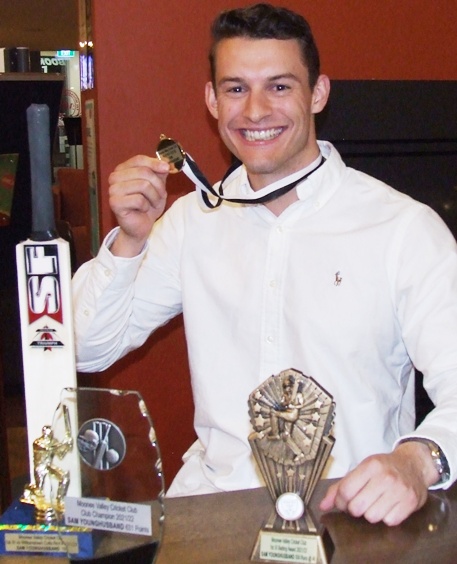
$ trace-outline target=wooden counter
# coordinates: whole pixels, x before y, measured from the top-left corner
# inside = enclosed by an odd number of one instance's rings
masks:
[[[156,564],[226,563],[239,564],[248,562],[260,528],[269,515],[272,508],[272,502],[266,489],[259,489],[192,497],[171,499],[167,501],[167,516],[165,528],[164,542]],[[331,560],[332,564],[366,564],[388,563],[415,564],[436,562],[454,564],[457,560],[457,485],[446,492],[431,493],[425,506],[397,527],[388,527],[383,524],[372,525],[363,519],[355,519],[338,512],[322,515],[322,521],[326,524],[335,545],[335,551]],[[321,515],[315,506],[323,495],[328,484],[324,481],[317,487],[311,506],[316,517]]]
[[[166,516],[163,542],[156,564],[248,564],[260,528],[271,512],[273,505],[266,488],[199,496],[166,499]],[[372,525],[362,519],[355,519],[338,512],[321,515],[316,507],[329,483],[324,481],[318,485],[311,506],[314,515],[326,524],[336,548],[330,564],[370,564],[387,563],[416,564],[427,563],[454,564],[457,560],[457,485],[446,492],[430,493],[426,505],[398,527],[388,527],[382,524]],[[20,556],[2,556],[0,564],[58,563],[66,561],[60,558]]]

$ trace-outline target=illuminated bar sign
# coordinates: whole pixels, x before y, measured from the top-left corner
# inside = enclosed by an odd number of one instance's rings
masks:
[[[58,50],[56,53],[56,57],[61,58],[70,58],[75,56],[76,51],[72,50]]]

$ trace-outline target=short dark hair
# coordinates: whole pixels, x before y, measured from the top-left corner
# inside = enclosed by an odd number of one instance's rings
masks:
[[[300,46],[303,62],[308,71],[310,88],[314,88],[320,73],[320,62],[318,50],[309,24],[303,16],[285,8],[277,7],[267,3],[260,3],[247,7],[224,11],[215,19],[211,27],[212,43],[209,57],[212,81],[215,88],[216,62],[215,64],[217,46],[220,40],[238,37],[257,39],[274,39],[283,40],[296,39]]]

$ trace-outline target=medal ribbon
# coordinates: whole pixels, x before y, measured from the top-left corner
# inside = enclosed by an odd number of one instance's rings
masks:
[[[301,182],[305,180],[325,163],[326,159],[322,156],[317,166],[310,171],[289,183],[283,185],[284,182],[300,173],[293,174],[286,178],[269,185],[252,194],[242,198],[231,198],[224,196],[224,185],[230,178],[243,164],[239,161],[235,161],[229,168],[221,181],[216,188],[211,185],[190,155],[187,153],[182,170],[191,181],[195,184],[200,198],[206,207],[213,209],[221,205],[223,201],[246,204],[259,204],[271,201],[285,194],[290,191]],[[210,195],[217,199],[215,203],[211,202]]]

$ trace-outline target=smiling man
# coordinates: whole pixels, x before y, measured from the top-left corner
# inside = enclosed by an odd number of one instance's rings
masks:
[[[291,367],[313,377],[334,397],[337,408],[335,427],[336,442],[324,476],[342,478],[330,488],[320,506],[325,510],[335,507],[374,522],[399,523],[425,503],[428,487],[449,487],[456,477],[457,459],[457,250],[455,240],[438,216],[430,209],[366,175],[347,167],[331,143],[316,140],[314,116],[324,108],[330,91],[329,78],[320,73],[318,52],[309,25],[301,15],[265,3],[220,14],[214,23],[210,60],[213,80],[206,86],[206,105],[219,126],[220,137],[240,162],[222,184],[225,201],[211,211],[202,208],[195,192],[178,199],[164,215],[169,164],[140,154],[119,165],[110,177],[110,204],[120,226],[107,237],[97,257],[80,268],[74,279],[78,370],[101,371],[131,350],[142,345],[151,332],[182,311],[184,315],[195,406],[195,428],[199,439],[184,456],[185,461],[167,495],[185,495],[256,487],[263,484],[248,443],[250,429],[246,398],[269,376]],[[414,429],[414,366],[423,372],[426,387],[436,407],[418,428]],[[259,201],[255,196],[266,191],[269,196]]]

